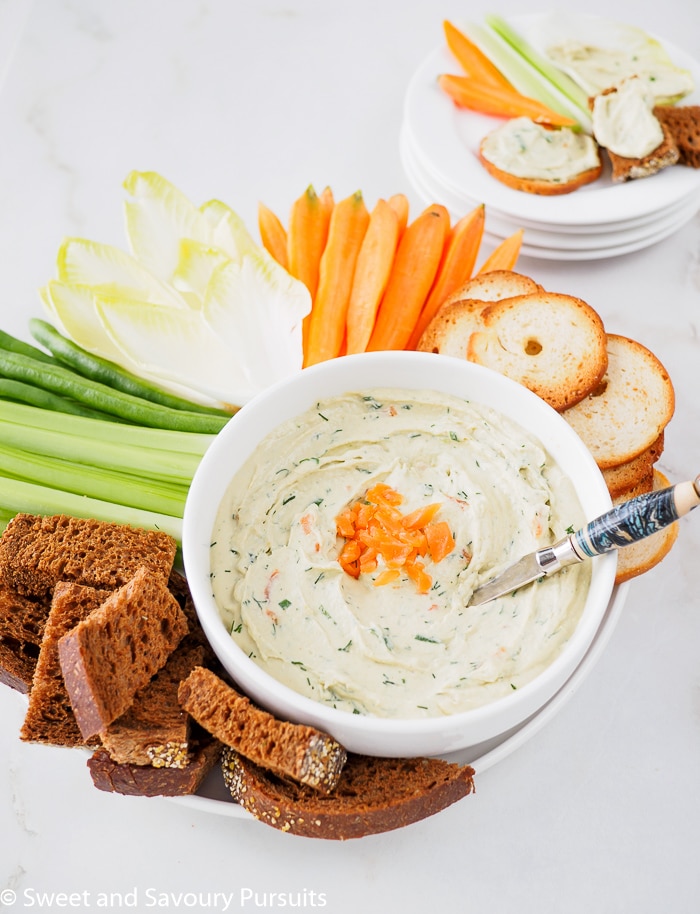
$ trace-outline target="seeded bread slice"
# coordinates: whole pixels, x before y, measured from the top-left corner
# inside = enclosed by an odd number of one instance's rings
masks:
[[[629,545],[618,550],[618,560],[615,583],[621,584],[649,571],[661,562],[670,552],[678,536],[678,523],[676,522],[660,530],[643,540]],[[657,490],[671,485],[663,473],[655,469],[653,477],[653,489]]]
[[[193,748],[192,758],[185,768],[157,767],[150,765],[119,764],[113,760],[105,749],[98,749],[88,760],[87,764],[95,787],[103,791],[129,796],[143,796],[147,797],[164,796],[169,797],[190,795],[195,793],[209,773],[213,770],[220,758],[222,746],[215,740],[208,739]]]
[[[130,581],[111,594],[100,607],[59,640],[58,647],[61,668],[74,713],[84,740],[103,730],[129,708],[137,691],[145,686],[162,667],[188,631],[187,619],[167,586],[167,578],[141,567]]]
[[[311,727],[279,720],[269,713],[253,705],[247,697],[240,694],[211,671],[199,667],[180,685],[179,698],[181,704],[202,727],[222,742],[248,758],[283,777],[290,778],[324,794],[335,789],[346,759],[346,751],[332,737]]]
[[[44,743],[63,746],[80,746],[86,744],[75,717],[64,681],[59,660],[59,640],[102,604],[111,592],[61,581],[55,588],[29,696],[28,705],[20,736],[23,741]],[[91,738],[87,743],[92,746],[99,745],[99,739]]]
[[[474,771],[470,766],[461,766],[436,758],[388,759],[349,754],[339,783],[334,793],[322,795],[308,787],[283,780],[259,767],[230,748],[225,746],[222,755],[222,768],[225,782],[234,800],[261,822],[286,832],[308,837],[337,840],[359,838],[400,828],[439,812],[472,792]]]
[[[646,156],[638,158],[631,158],[622,156],[605,149],[611,164],[611,178],[614,183],[620,183],[653,175],[666,168],[677,163],[680,157],[679,150],[669,127],[660,121],[664,135],[664,139],[660,145]]]
[[[122,525],[60,515],[48,516],[18,514],[9,522],[0,539],[0,580],[23,595],[39,598],[49,598],[57,581],[70,581],[98,588],[115,590],[131,579],[141,566],[168,578],[174,561],[177,543],[170,536],[157,531],[148,531]]]
[[[191,717],[181,707],[178,700],[178,686],[194,668],[203,662],[205,652],[202,646],[183,649],[184,639],[161,670],[151,679],[149,683],[137,692],[129,709],[100,733],[100,740],[114,762],[121,764],[152,765],[156,767],[183,768],[191,762],[190,730]]]
[[[658,358],[641,343],[619,335],[607,334],[608,368],[600,386],[582,401],[562,414],[578,434],[591,452],[599,467],[604,470],[632,460],[654,445],[672,417],[675,406],[674,389],[668,373]]]
[[[471,334],[467,348],[467,359],[500,372],[526,386],[557,410],[563,410],[582,400],[597,387],[607,368],[606,336],[601,318],[587,303],[573,296],[543,291],[510,298],[490,304],[481,314],[483,329]]]
[[[678,163],[693,168],[700,168],[700,105],[661,105],[653,107],[653,113],[672,135],[679,152]]]

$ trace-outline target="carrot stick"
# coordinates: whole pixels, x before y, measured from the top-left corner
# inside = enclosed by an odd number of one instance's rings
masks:
[[[367,347],[368,351],[405,348],[437,273],[450,223],[449,213],[443,205],[433,204],[421,212],[412,223],[408,225],[399,243],[388,284],[378,311],[374,329]]]
[[[523,95],[512,88],[508,89],[487,85],[480,85],[474,79],[450,74],[441,74],[438,78],[439,85],[452,99],[458,106],[474,110],[487,115],[510,118],[525,116],[536,122],[553,126],[576,126],[575,120],[552,110],[541,102]]]
[[[288,230],[288,268],[291,275],[305,283],[313,298],[317,291],[320,259],[327,239],[329,216],[327,208],[321,202],[313,187],[309,185],[305,191],[292,205]]]
[[[388,203],[396,213],[398,220],[398,237],[400,238],[407,225],[409,213],[409,202],[407,196],[402,193],[396,193],[388,198]]]
[[[320,260],[318,288],[313,302],[309,325],[305,357],[305,366],[336,357],[339,353],[343,344],[348,306],[356,262],[370,218],[361,191],[357,192],[334,205],[330,220],[327,242]]]
[[[371,213],[367,229],[357,259],[348,307],[346,325],[348,354],[364,352],[373,330],[376,314],[388,282],[397,246],[399,225],[396,212],[386,200],[379,199]]]
[[[286,269],[288,265],[287,246],[287,233],[279,218],[263,202],[258,203],[258,223],[262,244],[268,252],[280,265]]]
[[[524,233],[524,229],[520,228],[510,236],[503,240],[487,258],[477,272],[480,274],[495,270],[513,270],[517,262],[520,252]]]
[[[450,230],[436,278],[410,337],[407,349],[415,349],[424,331],[446,299],[472,276],[483,234],[485,221],[485,206],[481,203],[456,223]]]
[[[467,75],[473,78],[483,85],[493,85],[498,87],[512,89],[512,85],[508,80],[473,41],[446,19],[443,23],[443,27],[448,47]]]

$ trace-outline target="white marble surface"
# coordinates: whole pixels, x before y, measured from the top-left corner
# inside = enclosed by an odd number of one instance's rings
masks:
[[[331,912],[486,912],[692,914],[699,906],[700,793],[696,782],[700,753],[700,604],[696,578],[700,520],[693,515],[683,520],[678,543],[664,564],[633,584],[620,622],[591,676],[553,720],[519,751],[477,777],[477,793],[429,820],[397,832],[342,844],[289,837],[253,821],[217,816],[162,800],[126,799],[93,790],[81,753],[20,744],[23,698],[7,689],[0,691],[0,909],[61,908],[38,893],[80,893],[63,904],[83,911],[111,908],[245,910],[282,907],[274,892]],[[419,206],[401,167],[397,148],[403,94],[413,70],[441,39],[441,20],[465,15],[464,4],[453,0],[353,0],[121,0],[0,0],[0,327],[25,338],[27,317],[40,314],[36,289],[53,275],[54,258],[62,237],[71,233],[123,245],[121,183],[131,169],[157,169],[197,201],[220,196],[254,228],[260,199],[283,216],[306,184],[331,185],[338,197],[361,187],[369,201],[402,190]],[[523,260],[519,266],[550,288],[578,295],[597,308],[609,330],[634,337],[652,348],[670,371],[678,402],[660,467],[676,482],[700,471],[700,215],[679,232],[649,249],[614,259],[575,263]],[[700,6],[683,0],[589,0],[586,10],[636,22],[700,58]],[[520,11],[517,0],[501,0],[499,12]]]

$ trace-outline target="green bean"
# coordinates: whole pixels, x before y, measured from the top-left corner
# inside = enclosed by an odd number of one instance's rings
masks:
[[[58,394],[72,398],[83,404],[131,422],[150,427],[215,434],[223,428],[230,416],[219,416],[174,409],[156,404],[138,397],[115,390],[104,384],[90,380],[63,366],[49,364],[21,354],[0,350],[0,376],[34,385]]]
[[[92,354],[58,332],[50,323],[33,317],[29,322],[30,332],[35,339],[49,350],[56,359],[87,378],[106,385],[113,389],[171,408],[220,416],[229,417],[231,412],[201,405],[173,395],[127,371],[117,364],[113,362]]]
[[[52,356],[33,346],[20,340],[5,332],[0,329],[0,349],[25,355],[41,361],[53,364],[55,360]]]
[[[92,418],[97,418],[109,421],[115,421],[115,416],[90,408],[73,400],[24,382],[4,378],[0,378],[0,399],[7,399],[24,403],[44,409]]]

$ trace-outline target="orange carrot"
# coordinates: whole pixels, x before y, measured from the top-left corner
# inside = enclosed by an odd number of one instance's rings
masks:
[[[348,307],[346,322],[347,354],[364,352],[373,330],[376,315],[389,278],[396,251],[398,236],[398,219],[396,213],[386,200],[379,199],[371,213],[367,229],[357,259]]]
[[[432,579],[421,559],[429,554],[434,563],[441,562],[454,548],[455,542],[448,523],[444,521],[434,522],[433,518],[442,505],[433,502],[404,516],[398,508],[404,499],[401,494],[385,484],[377,484],[369,489],[363,498],[348,506],[336,519],[336,533],[345,540],[338,556],[339,565],[354,578],[377,570],[380,556],[386,568],[379,573],[373,583],[379,586],[395,581],[402,571],[415,584],[419,592],[426,593],[432,585]]]
[[[480,204],[455,223],[449,233],[437,275],[408,342],[407,348],[415,350],[423,333],[446,299],[472,276],[483,234],[485,222],[485,206]]]
[[[356,262],[370,218],[361,191],[357,192],[335,204],[331,214],[327,241],[320,260],[318,286],[311,312],[306,345],[305,366],[336,357],[339,353],[343,344],[348,306]]]
[[[402,349],[407,345],[414,327],[437,273],[450,223],[449,213],[445,207],[439,204],[433,204],[425,209],[406,229],[399,243],[388,284],[378,311],[374,329],[367,347],[367,351]]]
[[[524,229],[520,228],[514,233],[502,241],[486,259],[477,272],[480,274],[495,270],[513,270],[517,262],[521,248],[524,233]]]
[[[287,232],[276,214],[269,209],[264,203],[258,202],[258,222],[260,235],[263,246],[278,263],[286,269],[288,265],[287,244]]]
[[[305,283],[313,298],[317,291],[320,259],[326,243],[328,228],[328,218],[326,209],[322,204],[313,187],[309,185],[305,191],[292,205],[288,230],[288,268],[291,275]]]
[[[409,210],[409,202],[407,196],[402,193],[396,193],[388,198],[388,203],[396,213],[398,221],[398,238],[402,236],[408,222]]]
[[[513,88],[502,88],[490,85],[484,85],[469,77],[456,76],[451,74],[441,74],[438,78],[439,85],[453,100],[458,106],[474,110],[487,115],[510,118],[525,116],[538,123],[554,126],[575,126],[577,122],[573,119],[557,112],[535,99],[522,95]]]
[[[448,47],[467,75],[473,78],[483,85],[492,85],[504,88],[512,88],[511,83],[481,50],[477,45],[455,26],[448,21],[443,21],[443,27]]]

